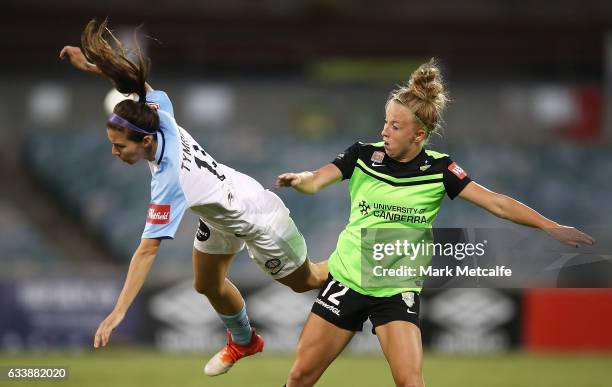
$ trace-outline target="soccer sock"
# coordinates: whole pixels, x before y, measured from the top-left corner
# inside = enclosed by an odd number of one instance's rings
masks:
[[[240,345],[247,345],[250,343],[252,334],[251,330],[251,326],[246,311],[246,305],[236,314],[232,315],[228,315],[218,314],[221,319],[226,327],[230,332],[234,342]]]

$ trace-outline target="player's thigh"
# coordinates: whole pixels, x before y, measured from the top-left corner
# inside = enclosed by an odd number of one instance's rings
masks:
[[[296,359],[289,379],[300,385],[309,385],[314,383],[348,343],[356,331],[361,331],[367,316],[369,303],[367,297],[363,296],[342,284],[329,275],[328,279],[321,288],[313,305],[308,319],[299,340]]]
[[[264,200],[270,208],[270,212],[261,215],[261,231],[253,238],[246,241],[250,256],[257,264],[275,280],[280,280],[299,270],[298,274],[308,274],[311,269],[309,265],[304,264],[308,261],[306,243],[303,236],[289,215],[289,211],[276,196],[268,192]]]
[[[225,278],[235,254],[210,254],[202,252],[194,248],[193,250],[192,259],[195,284],[206,283],[222,283]]]
[[[201,219],[194,239],[193,260],[193,268],[196,287],[217,286],[224,281],[232,261],[236,253],[240,251],[244,246],[244,242],[233,235],[216,229],[208,225]]]
[[[314,313],[310,313],[305,324],[299,339],[296,352],[296,358],[290,376],[311,378],[318,379],[320,376],[331,363],[343,350],[353,337],[355,332],[338,327],[322,318]]]
[[[394,379],[398,385],[402,385],[408,381],[413,385],[419,385],[422,381],[422,361],[423,357],[421,335],[420,329],[413,323],[406,321],[392,321],[385,324],[377,326],[375,330],[383,352],[390,366]]]

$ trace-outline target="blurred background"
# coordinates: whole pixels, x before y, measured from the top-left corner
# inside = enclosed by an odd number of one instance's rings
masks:
[[[107,386],[114,375],[88,362],[103,361],[119,375],[130,375],[122,366],[123,359],[149,359],[159,373],[178,358],[196,364],[180,385],[200,383],[199,365],[225,341],[222,325],[206,300],[192,287],[191,252],[197,217],[187,212],[175,240],[164,242],[148,281],[110,343],[121,352],[92,355],[91,340],[97,326],[113,307],[143,228],[149,197],[150,172],[144,163],[131,167],[113,157],[104,130],[108,109],[117,101],[109,82],[79,73],[57,58],[62,45],[79,45],[81,31],[90,18],[107,16],[116,35],[128,43],[136,26],[143,24],[141,43],[152,60],[151,85],[170,94],[178,121],[218,160],[252,176],[270,189],[278,173],[317,169],[356,141],[374,142],[380,138],[386,98],[420,64],[435,56],[441,65],[452,101],[446,110],[444,136],[432,140],[429,148],[448,153],[480,184],[515,197],[562,224],[607,229],[612,211],[612,4],[603,0],[518,1],[498,0],[453,1],[277,0],[179,0],[82,2],[73,0],[0,2],[0,280],[0,364],[73,364],[71,380]],[[449,289],[424,291],[423,318],[426,378],[432,385],[571,385],[605,386],[612,352],[612,291],[608,289],[552,290]],[[295,294],[270,280],[243,252],[235,260],[230,275],[244,294],[252,320],[265,337],[271,355],[242,368],[249,379],[215,379],[213,385],[281,385],[290,366],[293,349],[315,293]],[[310,255],[316,261],[327,258],[348,218],[349,201],[345,182],[310,197],[287,190],[279,192],[307,241]],[[392,385],[376,339],[366,327],[321,385]],[[466,202],[445,200],[436,225],[440,227],[508,227],[505,223]],[[148,385],[178,385],[149,373]],[[360,369],[364,374],[349,383],[344,379]]]

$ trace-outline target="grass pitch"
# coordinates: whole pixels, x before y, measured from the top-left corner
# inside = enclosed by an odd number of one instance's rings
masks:
[[[210,355],[193,355],[163,354],[152,350],[106,349],[101,351],[72,354],[54,352],[21,354],[0,354],[0,366],[69,366],[69,379],[64,381],[14,381],[0,380],[0,386],[108,387],[158,387],[200,387],[205,386],[218,387],[279,387],[283,385],[293,356],[269,353],[241,360],[228,374],[213,378],[205,376],[202,371],[203,365]],[[569,355],[530,355],[519,353],[504,355],[472,356],[451,356],[426,353],[424,364],[425,379],[428,387],[446,386],[459,387],[550,387],[566,386],[579,387],[597,387],[612,386],[612,354],[583,356]],[[383,357],[375,355],[361,356],[347,354],[341,357],[331,366],[317,385],[323,387],[371,387],[394,386],[388,367]]]

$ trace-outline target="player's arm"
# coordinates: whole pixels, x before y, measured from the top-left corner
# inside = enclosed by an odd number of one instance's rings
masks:
[[[147,276],[154,261],[162,239],[146,239],[142,239],[131,260],[125,282],[114,309],[104,321],[99,326],[96,332],[94,340],[94,347],[105,346],[108,342],[113,329],[122,321],[129,307],[142,287]]]
[[[545,217],[533,209],[518,201],[508,196],[494,192],[472,181],[459,193],[459,197],[472,203],[488,211],[499,218],[506,219],[518,224],[542,229],[555,239],[566,244],[577,247],[579,243],[592,245],[595,241],[592,237],[572,227],[561,225]]]
[[[88,61],[82,51],[80,47],[70,46],[64,46],[61,50],[59,54],[59,59],[63,60],[67,58],[72,65],[74,67],[78,70],[87,73],[103,77],[110,80],[110,78],[103,73],[96,65]],[[147,83],[145,83],[146,91],[153,91],[152,87]]]
[[[309,171],[298,173],[285,173],[278,176],[275,183],[275,188],[286,187],[291,187],[300,192],[309,194],[313,194],[330,185],[338,182],[342,180],[342,174],[340,170],[336,165],[330,163],[313,172]]]
[[[63,60],[67,58],[73,67],[80,71],[91,74],[101,76],[106,78],[105,74],[94,64],[89,62],[84,55],[79,47],[71,46],[64,46],[61,50],[59,54],[59,59]]]

